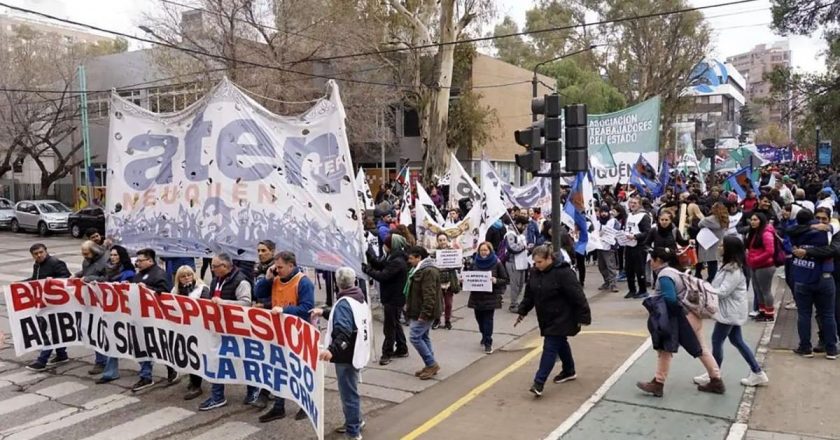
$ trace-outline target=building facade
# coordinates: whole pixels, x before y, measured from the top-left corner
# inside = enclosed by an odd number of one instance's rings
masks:
[[[783,128],[790,134],[789,101],[765,105],[760,101],[771,96],[772,83],[764,79],[764,75],[771,72],[778,67],[785,68],[791,68],[791,51],[786,40],[769,45],[763,44],[755,46],[751,51],[728,57],[726,62],[733,65],[744,76],[747,81],[746,93],[747,101],[752,107],[760,111],[762,126],[769,124],[774,124]]]

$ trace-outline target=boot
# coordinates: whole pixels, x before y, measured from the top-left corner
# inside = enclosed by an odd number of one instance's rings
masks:
[[[662,397],[664,393],[664,383],[658,381],[654,378],[649,382],[637,382],[636,386],[641,390],[645,392],[649,393],[656,397]]]
[[[704,385],[698,385],[697,389],[702,392],[706,392],[718,394],[725,394],[725,386],[721,378],[712,378],[708,384]]]

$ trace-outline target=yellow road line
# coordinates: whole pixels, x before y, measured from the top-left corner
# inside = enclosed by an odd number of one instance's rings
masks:
[[[541,353],[542,349],[542,337],[538,337],[526,346],[533,349],[518,360],[483,383],[477,386],[449,406],[427,421],[410,433],[400,439],[402,440],[413,440],[424,434],[451,416],[451,415],[508,375],[524,365]],[[581,331],[579,335],[610,335],[640,337],[647,338],[650,334],[641,332],[610,331],[606,330],[594,330],[590,331]]]
[[[542,347],[536,347],[518,360],[483,383],[477,386],[455,402],[427,421],[410,433],[400,439],[402,440],[413,440],[424,434],[449,417],[455,412],[508,375],[524,365],[541,353]]]

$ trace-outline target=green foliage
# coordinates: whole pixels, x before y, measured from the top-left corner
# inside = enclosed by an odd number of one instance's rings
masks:
[[[627,101],[624,95],[617,89],[606,82],[595,72],[583,68],[572,59],[565,59],[545,66],[541,69],[541,73],[554,77],[557,85],[557,90],[567,103],[585,103],[589,112],[594,114],[615,112],[627,106]]]
[[[497,57],[505,62],[522,67],[533,64],[534,54],[532,48],[524,41],[522,37],[510,37],[493,40],[494,45],[497,51]],[[512,34],[520,31],[519,27],[510,16],[505,16],[502,22],[496,25],[494,29],[493,36]]]
[[[748,104],[742,107],[740,111],[740,122],[741,128],[743,133],[755,131],[761,123],[760,116],[761,115],[754,110],[752,105]]]
[[[476,151],[492,139],[492,128],[499,125],[499,120],[496,110],[481,104],[482,94],[471,90],[466,90],[459,95],[457,99],[450,106],[449,119],[447,133],[447,141],[448,147],[454,150],[464,148],[470,151]]]
[[[529,9],[526,13],[526,23],[525,30],[530,32],[536,30],[554,27],[568,26],[581,20],[575,17],[575,11],[570,6],[571,2],[562,2],[555,0],[539,0],[534,8]],[[561,31],[545,32],[530,34],[529,37],[533,42],[536,56],[538,60],[550,59],[559,56],[568,51],[576,31],[572,29]]]
[[[836,27],[840,14],[840,2],[821,0],[772,0],[772,14],[773,18],[772,27],[778,32],[783,35],[791,34],[808,35],[821,26],[827,26]]]

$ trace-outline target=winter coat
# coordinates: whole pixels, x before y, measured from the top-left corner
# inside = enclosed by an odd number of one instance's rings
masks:
[[[33,265],[32,276],[24,281],[37,280],[51,278],[69,278],[71,274],[67,267],[66,263],[53,256],[49,256],[41,263],[35,262]]]
[[[84,282],[101,281],[106,281],[106,270],[111,256],[107,253],[102,253],[104,254],[94,256],[94,260],[84,259],[82,265],[82,270],[74,274],[78,278],[83,278]]]
[[[492,277],[496,278],[496,282],[494,283],[492,292],[471,292],[468,301],[468,307],[477,310],[485,310],[500,309],[502,306],[502,299],[510,280],[505,265],[498,260],[492,270]]]
[[[498,252],[501,243],[505,235],[506,231],[505,227],[501,221],[497,220],[487,231],[485,236],[485,240],[490,243],[493,247],[494,251]]]
[[[679,308],[671,306],[666,302],[663,296],[657,295],[646,298],[642,304],[648,311],[649,315],[647,325],[651,337],[652,347],[656,350],[664,351],[673,353],[678,351],[679,344],[678,331],[678,320],[670,318],[671,314],[670,309],[672,309],[679,313]]]
[[[431,259],[426,258],[418,265],[417,269],[407,283],[410,283],[406,300],[406,318],[410,320],[417,320],[421,318],[427,321],[432,321],[439,318],[442,312],[442,297],[440,287],[440,272],[434,265]]]
[[[403,250],[399,249],[394,249],[383,259],[379,260],[373,259],[369,259],[370,266],[367,266],[365,273],[380,283],[380,300],[382,304],[387,304],[401,306],[405,304],[406,299],[403,292],[407,280],[408,266],[406,256]]]
[[[662,248],[666,247],[672,249],[675,253],[677,249],[677,244],[684,246],[688,245],[689,241],[683,238],[681,234],[672,223],[667,229],[661,229],[658,225],[650,229],[644,244],[650,248]]]
[[[717,289],[719,302],[718,311],[713,318],[718,322],[724,324],[740,326],[747,322],[748,316],[748,300],[746,278],[741,267],[732,263],[723,266],[717,274],[712,282],[712,286]]]
[[[699,229],[707,228],[719,239],[711,248],[707,249],[698,243],[697,249],[698,251],[698,262],[706,262],[717,261],[718,257],[718,247],[730,226],[728,225],[720,225],[717,217],[713,216],[708,216],[699,221]]]
[[[172,291],[172,284],[164,269],[157,265],[154,265],[149,268],[137,272],[131,282],[135,284],[143,283],[150,289],[157,293],[167,293]]]
[[[747,265],[752,269],[760,269],[774,266],[774,260],[775,230],[772,225],[767,224],[761,236],[754,237],[752,241],[746,243]],[[760,239],[765,247],[761,248],[754,247],[755,241]]]
[[[582,325],[589,325],[591,321],[591,312],[582,288],[577,278],[577,274],[567,262],[555,257],[555,263],[545,271],[541,271],[535,267],[531,271],[529,280],[526,286],[524,297],[519,306],[518,314],[523,316],[528,314],[532,308],[536,308],[537,318],[542,336],[573,336],[580,332]]]

